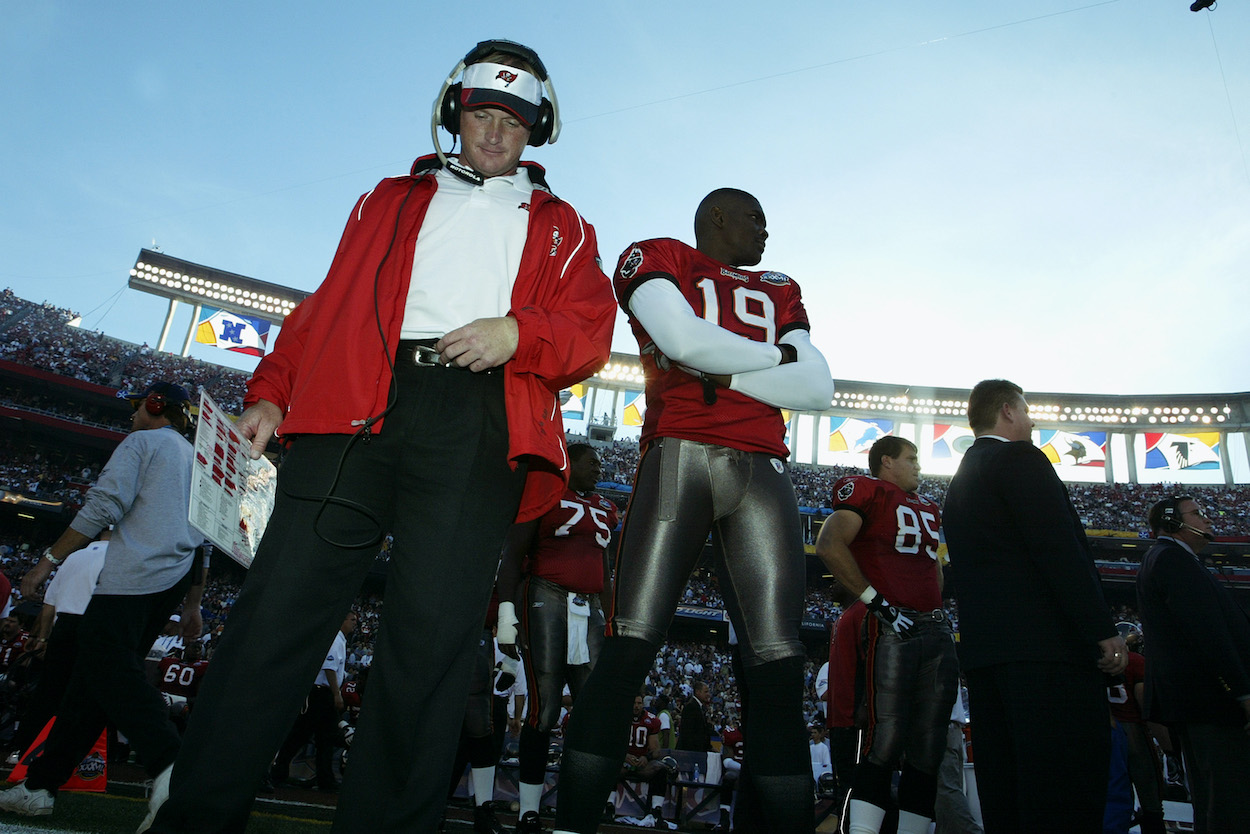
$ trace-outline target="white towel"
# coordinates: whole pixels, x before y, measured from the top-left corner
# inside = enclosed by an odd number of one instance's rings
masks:
[[[587,643],[590,606],[586,598],[569,591],[568,598],[568,618],[567,628],[568,640],[567,661],[568,665],[582,665],[590,662],[590,656]]]

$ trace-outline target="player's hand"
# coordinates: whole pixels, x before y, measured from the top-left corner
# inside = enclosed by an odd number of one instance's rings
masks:
[[[248,451],[249,457],[254,460],[259,459],[284,419],[283,410],[271,401],[261,399],[254,405],[245,410],[234,426],[245,439],[251,441],[251,447]]]
[[[43,584],[47,579],[53,569],[52,564],[45,558],[41,558],[36,564],[23,578],[21,582],[21,591],[24,599],[37,599],[41,597],[40,590]]]
[[[515,355],[519,342],[519,330],[516,320],[508,315],[503,317],[478,319],[452,331],[436,342],[435,346],[445,362],[477,372],[501,366]]]
[[[1117,675],[1123,672],[1128,663],[1128,650],[1124,640],[1117,634],[1116,636],[1099,641],[1100,656],[1097,665],[1102,672],[1113,675]]]
[[[203,635],[203,629],[202,612],[198,605],[189,608],[185,605],[181,618],[181,635],[185,644],[199,641]]]
[[[866,604],[868,611],[889,627],[901,638],[906,639],[912,636],[917,612],[908,608],[891,605],[879,592],[874,595]]]

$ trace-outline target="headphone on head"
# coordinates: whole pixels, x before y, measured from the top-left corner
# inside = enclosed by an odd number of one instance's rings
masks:
[[[1165,499],[1156,504],[1152,512],[1151,527],[1170,533],[1180,532],[1185,526],[1179,508],[1180,502],[1187,499],[1173,496]]]
[[[528,145],[536,147],[557,141],[561,128],[558,101],[546,68],[535,51],[521,44],[507,40],[499,39],[479,42],[452,70],[443,84],[434,103],[431,116],[431,133],[438,157],[446,165],[446,157],[439,142],[438,129],[441,126],[454,136],[459,136],[460,130],[462,84],[457,80],[467,66],[477,63],[490,54],[499,52],[520,58],[532,67],[534,74],[543,85],[546,93],[539,106],[538,115],[531,129]]]
[[[159,417],[163,416],[179,427],[190,425],[191,415],[190,402],[185,400],[171,400],[164,394],[154,392],[149,394],[141,400],[133,400],[134,407],[137,412],[140,401],[148,414]],[[181,421],[177,418],[181,414]]]

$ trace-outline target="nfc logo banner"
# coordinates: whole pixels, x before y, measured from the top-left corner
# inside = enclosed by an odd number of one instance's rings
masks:
[[[223,349],[260,357],[264,355],[270,326],[269,322],[209,307],[202,307],[196,331],[196,341]]]

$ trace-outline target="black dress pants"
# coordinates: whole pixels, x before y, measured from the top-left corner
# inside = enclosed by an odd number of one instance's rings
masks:
[[[465,697],[503,541],[519,504],[525,473],[510,468],[502,375],[400,364],[396,369],[398,399],[378,434],[352,443],[342,435],[306,435],[294,438],[279,473],[275,509],[198,698],[173,775],[171,794],[151,830],[163,832],[241,831],[246,826],[255,791],[319,667],[380,548],[370,535],[393,533],[382,625],[333,831],[435,831],[439,821],[465,709]],[[369,507],[373,519],[349,506],[319,501],[334,484],[334,495]]]
[[[1029,661],[965,670],[970,698],[970,716],[977,783],[985,834],[1060,832],[1067,834],[1101,834],[1110,768],[1111,742],[1110,714],[1104,681],[1092,658],[1087,665]]]
[[[147,680],[144,665],[145,655],[190,585],[190,574],[166,591],[140,595],[94,595],[79,624],[77,635],[78,648],[70,683],[57,712],[58,717],[39,756],[28,769],[27,788],[55,791],[67,780],[110,722],[141,756],[149,775],[154,777],[172,763],[179,749],[179,737],[163,697]]]

